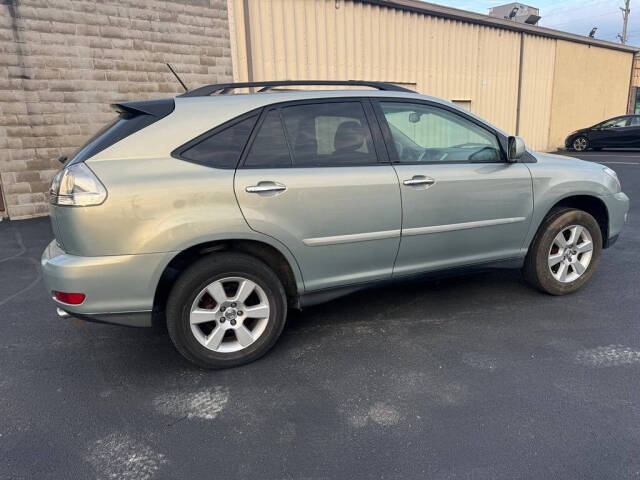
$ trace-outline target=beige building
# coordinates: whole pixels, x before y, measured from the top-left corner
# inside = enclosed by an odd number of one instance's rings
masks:
[[[563,146],[565,134],[632,108],[630,85],[635,48],[413,0],[206,0],[82,2],[71,0],[6,0],[0,7],[0,183],[4,198],[0,206],[12,219],[47,214],[46,188],[58,165],[56,158],[69,153],[112,115],[107,104],[128,99],[155,98],[179,93],[179,87],[164,64],[170,61],[189,86],[215,82],[282,79],[361,79],[394,82],[424,93],[452,100],[509,132],[520,134],[532,148],[551,151]]]

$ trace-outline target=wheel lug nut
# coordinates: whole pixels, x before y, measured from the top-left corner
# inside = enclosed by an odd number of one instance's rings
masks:
[[[227,309],[226,308],[225,306],[221,306],[220,309],[221,312],[223,312]]]
[[[221,323],[223,323],[227,320],[226,319],[225,317],[221,317],[220,320]]]
[[[236,303],[231,303],[231,307],[234,308],[236,307]]]
[[[237,325],[236,324],[236,320],[235,319],[231,319],[233,320],[230,320],[230,324],[233,326]]]
[[[243,316],[243,312],[240,310],[238,310],[237,313],[237,315],[241,316],[242,314]]]

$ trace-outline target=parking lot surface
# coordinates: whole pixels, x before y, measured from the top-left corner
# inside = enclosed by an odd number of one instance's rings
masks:
[[[579,155],[615,169],[632,201],[629,221],[617,245],[603,252],[599,270],[585,288],[570,297],[553,297],[536,292],[523,282],[518,271],[497,271],[441,280],[398,284],[359,293],[293,314],[275,348],[265,358],[242,368],[212,372],[196,369],[181,358],[162,330],[126,328],[58,319],[39,275],[39,256],[52,235],[47,218],[0,223],[0,478],[218,479],[427,478],[432,479],[603,478],[637,478],[640,474],[640,225],[640,152],[604,152]]]

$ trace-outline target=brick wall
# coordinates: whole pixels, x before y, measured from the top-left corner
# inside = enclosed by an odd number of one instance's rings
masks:
[[[146,0],[87,1],[77,0],[0,0],[0,177],[6,212],[13,219],[44,215],[48,212],[47,192],[51,178],[60,167],[57,157],[71,153],[115,115],[109,106],[112,102],[173,96],[183,90],[164,64],[169,61],[189,87],[210,83],[232,81],[231,53],[226,0],[182,0],[168,1]]]

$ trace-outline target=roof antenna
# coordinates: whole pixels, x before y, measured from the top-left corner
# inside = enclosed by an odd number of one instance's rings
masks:
[[[166,63],[167,66],[179,82],[181,84],[185,91],[188,91],[188,89],[184,82],[183,82],[175,71],[169,63]]]

